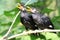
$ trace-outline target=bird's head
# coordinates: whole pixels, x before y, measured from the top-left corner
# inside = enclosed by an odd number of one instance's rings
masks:
[[[17,8],[18,8],[22,11],[23,11],[27,9],[24,7],[25,6],[19,3],[18,4]]]
[[[37,10],[35,8],[31,8],[27,6],[26,10],[29,12],[35,13]]]

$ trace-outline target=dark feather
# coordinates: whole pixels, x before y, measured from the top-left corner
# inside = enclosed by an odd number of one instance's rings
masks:
[[[20,13],[21,17],[20,15],[21,21],[21,23],[25,26],[26,30],[34,30],[38,29],[37,25],[36,27],[35,24],[32,18],[32,15],[28,14],[28,12],[26,11],[21,11],[21,15]],[[38,37],[37,33],[35,34],[32,35],[37,35]],[[39,33],[38,32],[38,34],[39,34]]]
[[[45,14],[40,13],[34,8],[33,7],[31,13],[33,14],[31,14],[33,18],[34,23],[35,22],[39,29],[54,29],[54,27],[49,17],[44,15]]]

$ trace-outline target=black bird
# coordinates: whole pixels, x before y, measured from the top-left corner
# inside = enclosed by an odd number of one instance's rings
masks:
[[[26,30],[34,30],[38,29],[37,25],[36,27],[35,24],[32,18],[32,15],[31,15],[27,12],[25,7],[23,5],[19,5],[18,7],[21,11],[20,17],[21,19],[21,23],[25,26]],[[34,35],[38,35],[36,34],[38,33],[34,34]]]
[[[40,13],[39,12],[36,8],[29,8],[26,10],[32,13],[33,14],[31,14],[33,18],[33,21],[37,24],[35,25],[39,27],[38,28],[42,30],[47,29],[54,29],[54,27],[49,17]]]

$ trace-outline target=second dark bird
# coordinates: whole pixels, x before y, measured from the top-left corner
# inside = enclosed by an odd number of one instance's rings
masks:
[[[35,22],[39,29],[43,30],[44,29],[54,29],[54,27],[49,17],[45,15],[44,16],[41,12],[40,14],[39,12],[36,8],[32,8],[28,7],[27,10],[28,11],[32,13],[31,15],[32,15],[34,23]]]

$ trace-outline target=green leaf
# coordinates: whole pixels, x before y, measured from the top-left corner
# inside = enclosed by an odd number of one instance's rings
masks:
[[[45,7],[45,2],[46,1],[42,0],[43,1],[39,0],[29,5],[30,6],[37,8],[40,8]]]
[[[30,36],[28,35],[24,36],[22,36],[20,40],[31,40]]]
[[[45,32],[47,33],[42,33],[44,36],[45,34],[46,40],[59,40],[59,36],[58,38],[57,34],[53,33]]]
[[[15,0],[0,0],[0,15],[3,14],[5,10],[11,10],[16,7],[16,3]]]
[[[8,11],[4,11],[4,15],[9,17],[13,17],[12,18],[17,14],[19,10],[16,8],[13,9]]]
[[[53,11],[55,10],[52,9],[44,8],[42,11],[43,13],[47,13],[48,14]]]
[[[53,23],[55,27],[55,29],[60,29],[60,16],[56,16],[58,17],[54,17],[52,20]]]

